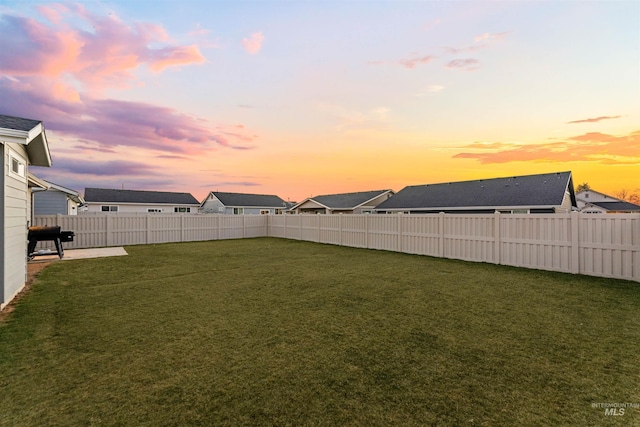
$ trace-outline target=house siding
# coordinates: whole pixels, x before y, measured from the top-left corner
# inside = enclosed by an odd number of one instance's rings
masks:
[[[100,203],[92,202],[87,204],[87,212],[100,213],[107,213],[102,211],[102,206],[118,206],[118,210],[117,213],[148,213],[148,209],[155,209],[160,210],[160,213],[174,213],[175,207],[183,207],[190,208],[190,213],[197,213],[198,209],[198,205],[173,205],[151,204],[123,204],[112,202],[106,202]]]
[[[569,191],[566,191],[564,196],[560,207],[556,209],[556,213],[567,213],[571,212],[572,205]]]
[[[258,215],[262,213],[262,211],[269,211],[269,214],[276,214],[276,208],[272,207],[255,207],[233,206],[225,206],[214,194],[210,194],[207,199],[202,205],[200,209],[201,212],[207,214],[215,214],[234,215],[234,208],[243,208],[243,215]],[[277,208],[282,210],[285,208]]]
[[[216,214],[221,213],[228,213],[225,211],[218,210],[225,207],[222,203],[218,198],[213,195],[209,195],[209,198],[202,204],[201,211],[204,213],[212,213]]]
[[[71,213],[69,210],[70,206],[66,194],[59,191],[51,190],[47,191],[42,191],[34,192],[33,196],[34,202],[34,215],[48,215],[61,214],[66,215]]]
[[[27,259],[26,255],[27,241],[27,220],[29,213],[27,174],[26,169],[24,179],[19,179],[10,174],[9,155],[7,146],[24,158],[28,158],[26,151],[23,146],[16,144],[5,144],[3,155],[3,209],[4,213],[3,266],[3,292],[1,304],[4,305],[12,299],[24,286],[26,279],[26,269]]]

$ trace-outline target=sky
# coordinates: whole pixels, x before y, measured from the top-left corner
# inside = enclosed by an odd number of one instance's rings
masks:
[[[564,171],[572,171],[575,186],[587,181],[593,189],[610,194],[623,190],[640,192],[640,2],[634,1],[298,1],[217,1],[213,0],[46,2],[0,0],[0,113],[43,121],[54,166],[29,169],[37,176],[83,193],[85,187],[187,192],[202,201],[210,191],[274,194],[293,202],[315,195],[387,189],[400,191],[404,186]]]

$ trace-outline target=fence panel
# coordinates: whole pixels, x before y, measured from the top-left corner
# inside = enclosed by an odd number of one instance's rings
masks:
[[[75,232],[74,242],[64,242],[63,247],[69,249],[99,247],[103,247],[107,246],[107,216],[89,216],[91,217],[79,216],[45,215],[35,216],[33,223],[34,226],[55,226],[60,225],[62,230],[70,230]],[[55,249],[53,242],[39,242],[35,249]]]
[[[440,237],[439,224],[439,215],[427,214],[429,215],[403,215],[401,219],[402,225],[403,251],[408,253],[433,256],[440,256],[439,249],[439,241]]]
[[[320,215],[302,215],[299,220],[300,222],[300,239],[302,240],[316,242],[320,241],[319,229]]]
[[[444,256],[448,258],[452,258],[480,262],[495,262],[494,252],[495,234],[494,224],[495,220],[493,215],[446,215],[444,222]]]
[[[61,229],[75,231],[74,242],[64,243],[64,247],[70,249],[186,241],[213,240],[268,236],[382,250],[386,250],[483,262],[490,262],[521,267],[576,273],[640,281],[640,214],[593,215],[573,213],[569,214],[528,215],[495,214],[491,215],[255,215],[183,215],[161,214],[135,215],[86,215],[70,216],[56,215],[36,216],[32,225],[47,226],[61,225]],[[36,249],[54,248],[52,242],[41,242]]]
[[[302,215],[287,215],[285,222],[286,226],[284,236],[286,238],[297,240],[301,240],[301,229]]]
[[[580,242],[579,258],[583,273],[605,277],[614,277],[640,281],[640,216],[617,214],[615,215],[581,215],[579,226]]]
[[[367,248],[367,232],[368,222],[371,215],[339,215],[341,218],[341,231],[340,244],[352,247]]]
[[[189,216],[183,216],[184,225],[183,234],[183,241],[195,241],[218,240],[218,235],[217,231],[218,225],[218,219],[217,215],[200,215],[198,216],[193,215]]]
[[[514,266],[566,272],[571,272],[571,246],[572,242],[570,220],[571,222],[571,214],[533,215],[521,215],[501,215],[500,222],[500,263]]]
[[[292,215],[275,215],[273,216],[269,216],[268,225],[268,235],[273,237],[286,238],[286,225],[285,227],[286,220]]]
[[[398,237],[400,229],[400,215],[371,215],[368,221],[369,226],[368,247],[374,249],[396,251],[399,249],[398,241]]]
[[[344,215],[316,215],[319,220],[319,242],[322,243],[340,245],[341,243],[341,217]]]

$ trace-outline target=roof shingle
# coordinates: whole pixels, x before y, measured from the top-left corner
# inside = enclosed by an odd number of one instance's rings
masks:
[[[218,192],[212,192],[212,194],[220,200],[226,207],[262,207],[266,208],[270,207],[275,208],[282,208],[286,207],[285,201],[279,197],[275,195],[250,194],[240,193]]]
[[[543,174],[445,183],[410,186],[406,187],[390,198],[376,207],[377,210],[392,209],[433,209],[491,208],[506,206],[513,207],[560,206],[567,190],[573,191],[571,180],[571,172],[560,172]]]
[[[133,190],[103,189],[99,188],[86,188],[84,198],[87,203],[95,202],[98,203],[129,203],[152,204],[198,205],[200,203],[190,193],[168,192]]]

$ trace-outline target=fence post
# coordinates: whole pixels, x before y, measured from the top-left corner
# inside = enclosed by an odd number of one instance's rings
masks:
[[[444,249],[445,231],[445,214],[444,212],[440,212],[438,218],[438,229],[439,233],[438,246],[438,251],[439,257],[444,257],[445,253]]]
[[[151,244],[151,226],[150,221],[151,223],[151,218],[149,214],[148,215],[147,213],[145,222],[146,230],[145,237],[146,235],[146,244]]]
[[[221,215],[219,214],[217,214],[216,219],[216,240],[221,240]]]
[[[369,249],[369,219],[371,215],[372,214],[368,214],[366,215],[365,216],[365,248]]]
[[[495,211],[494,216],[494,253],[493,260],[495,264],[501,264],[501,255],[500,251],[501,243],[501,215],[499,211]]]
[[[105,246],[109,247],[113,245],[112,240],[113,240],[112,235],[112,215],[108,214],[107,216],[106,214],[106,227]]]
[[[339,245],[343,245],[343,235],[342,237],[343,229],[342,218],[342,214],[338,214],[339,218]]]
[[[181,214],[181,242],[184,242],[185,240],[185,233],[184,214]]]
[[[580,273],[579,250],[580,243],[579,238],[579,226],[580,214],[577,212],[571,212],[570,215],[571,244],[570,261],[570,269],[571,273],[578,274]]]
[[[243,214],[242,217],[243,234],[243,238],[246,238],[246,214]]]
[[[402,218],[404,214],[400,213],[397,216],[397,231],[398,229],[397,238],[397,250],[398,252],[402,252],[402,246],[403,248],[402,241]]]

